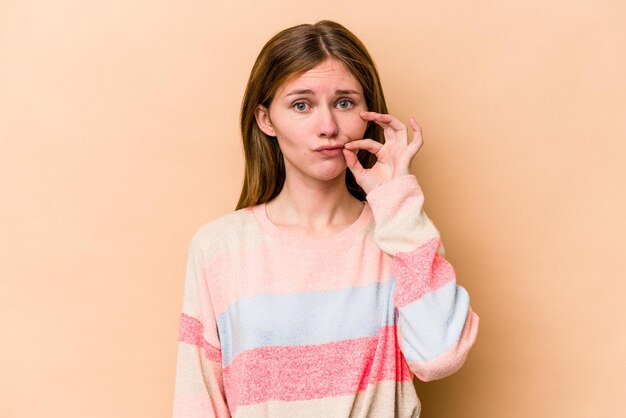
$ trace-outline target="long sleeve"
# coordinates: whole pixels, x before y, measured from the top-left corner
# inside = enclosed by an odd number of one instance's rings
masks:
[[[454,269],[444,257],[444,251],[439,232],[423,210],[424,196],[415,176],[407,175],[392,180],[370,191],[367,197],[373,212],[375,223],[374,238],[378,247],[392,257],[391,272],[394,280],[393,301],[397,318],[397,335],[400,347],[412,372],[422,381],[429,381],[443,378],[457,371],[463,364],[476,338],[480,318],[471,308],[467,291],[457,284]]]
[[[173,418],[191,418],[230,417],[224,392],[220,346],[215,317],[208,288],[204,267],[202,234],[196,232],[189,247],[185,280],[182,311],[180,321],[173,412]]]

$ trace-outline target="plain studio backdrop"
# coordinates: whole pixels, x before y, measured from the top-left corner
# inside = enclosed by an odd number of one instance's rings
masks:
[[[391,113],[407,123],[412,115],[422,127],[425,142],[412,167],[426,195],[425,209],[441,232],[448,257],[482,321],[478,338],[462,370],[444,380],[415,384],[426,418],[625,417],[622,389],[626,368],[624,243],[626,203],[626,7],[622,1],[363,1],[129,1],[110,2],[6,0],[0,1],[0,414],[3,418],[170,417],[186,255],[191,236],[199,226],[234,209],[243,180],[243,156],[237,114],[249,72],[260,47],[279,29],[329,18],[345,25],[364,41],[378,66]]]

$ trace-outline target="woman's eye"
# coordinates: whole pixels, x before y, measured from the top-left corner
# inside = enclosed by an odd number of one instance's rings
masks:
[[[301,112],[306,110],[308,106],[306,103],[302,102],[298,102],[293,105],[293,106],[296,110]]]
[[[351,108],[352,104],[353,104],[351,100],[344,99],[344,100],[339,101],[338,104],[339,108],[343,109],[347,109]]]

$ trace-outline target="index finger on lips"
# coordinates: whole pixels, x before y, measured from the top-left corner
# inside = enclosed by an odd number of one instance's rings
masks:
[[[351,141],[345,144],[344,148],[355,152],[359,149],[364,149],[374,154],[375,154],[384,146],[380,142],[370,139],[363,139]]]

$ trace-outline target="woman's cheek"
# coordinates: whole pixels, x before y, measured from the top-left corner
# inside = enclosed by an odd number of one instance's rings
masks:
[[[350,140],[362,139],[364,134],[367,127],[367,121],[364,121],[357,113],[355,116],[350,118],[346,127],[347,128],[345,131]]]

